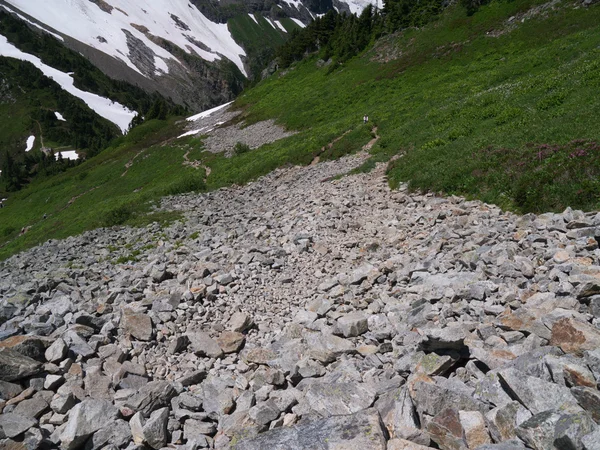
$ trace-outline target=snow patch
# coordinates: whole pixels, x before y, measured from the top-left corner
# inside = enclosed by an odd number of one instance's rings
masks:
[[[258,25],[258,22],[254,15],[255,14],[249,13],[248,12],[248,16]]]
[[[371,1],[367,0],[344,0],[343,2],[349,6],[351,13],[358,15],[360,15],[364,9],[366,7],[370,4],[379,7],[380,0],[375,0]]]
[[[35,136],[31,135],[33,136],[28,137],[26,144],[26,147],[25,152],[28,152],[32,150],[35,142]]]
[[[28,19],[24,16],[11,9],[5,5],[0,5],[0,7],[2,7],[7,11],[13,14],[14,14],[22,20],[30,24],[48,34],[63,42],[64,42],[64,38],[56,33],[52,32],[36,23]]]
[[[277,29],[276,25],[274,24],[272,20],[267,17],[264,17],[267,22],[275,29]]]
[[[295,8],[299,10],[300,10],[300,6],[303,6],[301,2],[302,1],[294,0],[284,0],[284,2],[291,6],[297,7]]]
[[[185,120],[190,121],[196,121],[202,118],[203,118],[207,117],[220,110],[228,106],[234,102],[229,102],[227,103],[210,109],[189,117]]]
[[[53,68],[45,64],[37,57],[33,55],[25,53],[15,47],[2,35],[0,35],[0,55],[29,62],[33,64],[44,73],[44,75],[52,79],[56,82],[66,91],[72,95],[81,99],[93,110],[99,115],[114,123],[120,128],[123,133],[127,132],[129,125],[137,113],[120,104],[95,94],[81,90],[75,87],[73,78],[68,74]]]
[[[306,26],[305,24],[298,19],[294,18],[291,18],[291,20],[293,20],[296,24],[302,28],[305,28]]]
[[[65,121],[66,123],[66,120],[61,113],[57,112],[55,112],[55,117],[56,115],[57,120],[61,121]]]
[[[237,65],[241,72],[246,75],[242,59],[246,52],[234,40],[226,24],[218,24],[210,21],[194,6],[187,0],[155,0],[144,2],[129,0],[110,0],[110,5],[116,8],[109,13],[103,11],[99,6],[88,0],[7,0],[13,7],[60,32],[123,61],[136,72],[141,73],[130,56],[125,29],[141,41],[154,52],[155,69],[168,74],[168,66],[164,60],[171,60],[178,62],[177,58],[155,43],[140,30],[146,28],[151,36],[168,40],[190,54],[194,53],[209,62],[226,57]],[[210,48],[210,52],[195,44],[194,39]],[[103,37],[102,42],[97,37]]]
[[[63,159],[75,160],[79,160],[79,156],[76,151],[72,150],[74,151],[69,151],[57,152],[54,157],[58,160],[61,155]]]
[[[287,33],[287,31],[283,25],[282,25],[280,21],[275,20],[275,23],[279,29],[280,28],[284,33]]]

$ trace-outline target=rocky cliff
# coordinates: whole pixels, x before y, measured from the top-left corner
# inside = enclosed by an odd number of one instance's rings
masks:
[[[569,210],[559,214],[517,216],[479,202],[411,193],[404,188],[390,193],[381,166],[371,173],[336,178],[365,160],[360,155],[334,162],[279,170],[247,186],[164,199],[161,209],[183,211],[185,219],[166,227],[100,229],[62,241],[52,241],[3,262],[0,269],[0,399],[0,442],[8,448],[129,448],[342,449],[600,449],[599,410],[600,351],[599,215]]]

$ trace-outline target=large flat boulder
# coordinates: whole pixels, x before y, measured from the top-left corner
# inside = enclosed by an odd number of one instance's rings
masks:
[[[335,416],[294,426],[278,428],[249,439],[240,441],[231,445],[231,449],[238,450],[303,450],[307,449],[322,450],[342,449],[347,450],[386,450],[386,441],[384,431],[377,411],[370,409],[350,415]]]

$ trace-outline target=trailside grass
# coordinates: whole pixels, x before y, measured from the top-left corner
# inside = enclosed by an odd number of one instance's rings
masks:
[[[137,127],[99,155],[63,173],[35,181],[22,190],[12,195],[0,211],[0,259],[43,242],[50,238],[64,238],[93,228],[131,223],[139,224],[176,218],[177,214],[153,213],[151,208],[154,200],[166,195],[205,189],[203,170],[182,166],[185,148],[167,145],[168,139],[173,137],[177,129],[171,122],[154,120]],[[27,232],[21,234],[23,227]]]
[[[600,7],[583,8],[573,2],[555,2],[554,10],[538,0],[493,1],[469,18],[459,5],[448,9],[439,20],[419,30],[407,30],[396,36],[388,36],[362,55],[335,69],[317,67],[316,57],[301,63],[246,92],[237,103],[245,106],[250,121],[274,117],[290,128],[304,130],[316,140],[320,135],[340,133],[367,114],[376,125],[381,138],[372,151],[380,157],[401,153],[403,157],[391,163],[388,174],[392,186],[409,181],[410,187],[478,198],[519,212],[561,210],[568,206],[585,209],[600,208],[600,154],[598,150],[600,106]]]

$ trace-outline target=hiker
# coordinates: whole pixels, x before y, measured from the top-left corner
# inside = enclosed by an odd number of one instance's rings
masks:
[[[44,212],[43,219],[46,219],[47,218],[47,214],[45,213]]]
[[[364,115],[363,120],[365,124],[367,124],[369,120],[368,115]]]

